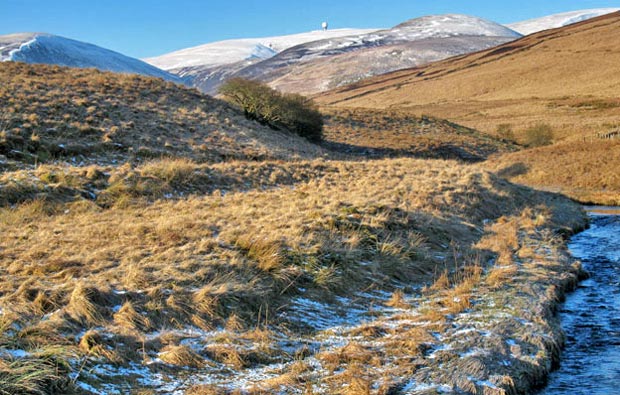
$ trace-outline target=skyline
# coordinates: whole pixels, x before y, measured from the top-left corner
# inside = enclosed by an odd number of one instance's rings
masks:
[[[410,19],[428,15],[452,13],[473,15],[504,24],[540,17],[547,15],[583,9],[618,7],[619,3],[612,1],[568,1],[554,0],[543,3],[525,0],[516,5],[508,5],[493,1],[483,0],[467,2],[457,1],[444,1],[433,4],[416,4],[405,0],[367,1],[342,1],[335,4],[327,0],[316,0],[311,3],[280,0],[260,3],[248,0],[229,2],[208,2],[185,0],[171,1],[143,0],[126,1],[86,2],[71,0],[44,1],[38,0],[2,0],[0,7],[0,35],[22,32],[45,32],[95,44],[133,57],[142,58],[150,57],[211,42],[229,39],[276,36],[318,30],[323,21],[328,21],[331,28],[388,28]]]

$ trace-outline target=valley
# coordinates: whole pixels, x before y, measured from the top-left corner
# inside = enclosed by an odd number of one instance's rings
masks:
[[[618,35],[619,13],[614,13],[554,30],[537,33],[493,49],[434,63],[425,67],[403,70],[377,77],[317,96],[316,100],[324,105],[348,108],[395,109],[417,115],[425,114],[447,119],[472,128],[528,146],[528,133],[535,133],[541,125],[550,131],[556,144],[490,160],[495,171],[501,162],[509,178],[527,184],[562,192],[583,203],[618,204],[618,175],[613,171],[592,172],[598,161],[604,162],[603,168],[610,169],[618,166],[617,140],[601,138],[618,128],[619,109],[616,96],[617,78],[614,65],[619,59],[615,41],[606,38]],[[501,128],[510,133],[502,137]],[[521,167],[513,172],[510,166]]]
[[[610,8],[563,13],[507,25],[455,13],[410,19],[390,29],[343,29],[210,43],[141,61],[86,43],[46,34],[0,35],[0,389],[0,393],[34,395],[81,394],[198,395],[323,394],[363,395],[414,394],[529,394],[541,388],[560,363],[566,338],[558,312],[564,299],[589,274],[567,248],[569,238],[592,223],[581,204],[620,205],[620,197],[617,77],[619,13]],[[216,96],[218,85],[231,76],[262,81],[236,85],[239,90]],[[612,220],[594,219],[595,227]]]

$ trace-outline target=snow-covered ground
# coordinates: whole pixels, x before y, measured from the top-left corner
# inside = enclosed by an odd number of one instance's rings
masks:
[[[253,59],[266,59],[288,48],[301,44],[314,41],[345,36],[367,34],[378,29],[333,29],[335,30],[317,31],[289,35],[259,38],[236,39],[214,42],[173,52],[156,57],[144,59],[147,63],[166,70],[197,66],[215,66]]]
[[[566,26],[575,23],[587,20],[596,17],[618,11],[620,11],[620,8],[602,8],[598,9],[590,9],[561,13],[514,23],[508,24],[506,26],[524,35],[532,34],[539,31]]]
[[[0,36],[0,61],[19,61],[27,63],[33,63],[54,64],[64,66],[86,68],[92,67],[106,71],[138,74],[162,78],[170,81],[181,82],[180,78],[144,62],[92,44],[44,33],[19,33]]]
[[[519,33],[494,22],[471,16],[454,14],[421,17],[409,20],[390,29],[374,30],[345,29],[269,38],[224,41],[187,49],[147,60],[157,66],[184,77],[195,87],[205,92],[215,94],[221,82],[233,77],[238,77],[261,80],[268,83],[277,79],[282,82],[277,88],[285,90],[286,81],[281,79],[292,73],[300,72],[309,78],[290,77],[297,81],[306,81],[310,85],[290,87],[291,91],[312,93],[374,75],[487,48],[522,37]],[[422,53],[421,48],[394,48],[397,54],[406,50],[411,54],[398,59],[392,58],[387,66],[384,55],[368,51],[380,50],[397,45],[415,45],[425,40],[426,52]],[[340,64],[327,63],[344,54],[350,54],[352,62],[344,61]],[[300,64],[314,61],[325,62],[312,69],[299,69]],[[461,39],[457,45],[453,39]]]
[[[293,58],[306,60],[321,57],[327,57],[342,53],[369,48],[389,45],[409,43],[427,39],[465,36],[470,37],[505,37],[517,39],[522,35],[506,27],[494,22],[471,16],[458,14],[447,14],[445,15],[435,15],[422,17],[409,20],[392,28],[373,32],[311,42],[288,50],[278,55],[287,64],[294,62]]]
[[[401,37],[406,40],[416,40],[430,38],[435,38],[459,36],[479,36],[502,37],[513,37],[517,38],[521,35],[507,27],[494,22],[473,16],[458,14],[446,14],[444,15],[435,15],[416,18],[398,25],[389,30],[391,36]]]

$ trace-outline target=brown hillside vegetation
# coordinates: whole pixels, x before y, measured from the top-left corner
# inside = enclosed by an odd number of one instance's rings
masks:
[[[422,158],[449,159],[457,159],[465,161],[480,161],[493,154],[513,151],[517,147],[514,143],[486,135],[475,130],[458,125],[448,121],[427,116],[415,116],[405,111],[390,110],[326,108],[324,137],[326,141],[325,147],[345,153],[363,156],[367,158],[400,157],[404,156]]]
[[[522,151],[502,156],[496,156],[486,163],[486,167],[515,182],[521,183],[544,189],[560,192],[580,202],[608,205],[620,205],[620,139],[613,141],[600,140],[592,142],[572,142]]]
[[[41,65],[34,66],[21,63],[3,62],[0,66],[0,155],[23,162],[38,163],[59,159],[72,159],[76,162],[97,160],[103,163],[166,157],[182,157],[202,162],[209,162],[236,159],[260,159],[311,158],[324,153],[317,146],[291,134],[272,130],[245,119],[241,113],[223,102],[175,84],[137,75],[118,75],[91,69],[74,69]]]
[[[478,166],[450,160],[391,158],[393,151],[405,147],[394,156],[428,156],[424,143],[433,148],[451,140],[456,143],[439,156],[465,159],[510,150],[511,146],[446,121],[403,114],[347,111],[328,114],[326,135],[335,134],[323,148],[301,138],[248,121],[237,110],[220,101],[159,80],[84,70],[2,63],[0,189],[0,393],[34,395],[112,393],[149,394],[309,393],[392,393],[412,380],[423,386],[442,386],[473,394],[496,388],[513,393],[526,392],[541,381],[557,358],[562,336],[552,312],[564,289],[574,284],[580,269],[566,254],[560,236],[585,225],[580,208],[564,197],[511,184]],[[350,147],[377,150],[379,158],[369,160],[341,153]],[[516,354],[506,347],[506,339],[512,339],[524,352]]]
[[[525,165],[514,180],[531,185],[564,191],[572,197],[584,202],[609,203],[618,202],[620,195],[616,180],[616,170],[620,165],[618,146],[613,140],[600,140],[597,136],[616,131],[620,125],[620,103],[617,96],[620,86],[620,76],[617,72],[617,66],[620,62],[620,13],[614,13],[567,27],[541,32],[489,50],[451,59],[420,68],[405,70],[370,79],[329,93],[316,99],[321,103],[342,107],[361,107],[377,109],[396,109],[414,114],[431,114],[492,134],[498,134],[500,130],[509,130],[512,138],[521,143],[529,141],[528,130],[537,125],[549,125],[554,142],[563,141],[563,146],[543,148],[511,155],[499,160],[499,167],[518,166],[521,162]]]
[[[517,132],[540,121],[552,124],[560,138],[576,134],[580,136],[605,130],[605,124],[617,123],[620,111],[617,95],[620,84],[617,65],[620,61],[620,13],[615,13],[562,28],[542,32],[484,51],[439,62],[423,67],[404,70],[369,79],[353,85],[332,91],[316,98],[321,103],[347,107],[392,108],[408,109],[414,113],[425,113],[448,119],[492,134],[500,123],[510,123]]]

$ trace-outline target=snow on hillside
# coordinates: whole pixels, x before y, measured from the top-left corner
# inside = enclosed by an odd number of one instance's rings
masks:
[[[407,67],[411,67],[448,57],[483,49],[520,38],[520,34],[506,27],[484,19],[465,15],[448,14],[415,18],[389,29],[367,31],[350,29],[337,32],[354,34],[334,35],[333,31],[309,33],[301,44],[288,47],[296,42],[289,36],[279,38],[263,39],[262,45],[272,49],[277,53],[261,57],[256,54],[256,39],[236,40],[209,44],[150,59],[152,63],[183,77],[193,86],[204,92],[215,94],[223,81],[232,77],[238,77],[261,80],[284,89],[291,80],[302,81],[304,86],[294,85],[301,92],[311,93],[374,75]],[[285,45],[278,45],[276,39],[286,39]],[[207,61],[215,61],[221,64],[199,64]],[[331,33],[330,37],[319,39]]]
[[[0,36],[0,61],[19,61],[27,63],[35,63],[52,64],[71,67],[87,68],[91,67],[106,71],[138,74],[156,77],[175,82],[181,82],[180,78],[144,62],[95,45],[49,34],[39,33],[19,33]]]
[[[144,59],[144,61],[162,69],[167,70],[198,66],[206,66],[210,67],[239,62],[244,60],[261,59],[266,59],[288,48],[312,41],[369,33],[378,29],[334,29],[323,31],[315,31],[290,35],[259,38],[237,39],[215,42],[181,50],[155,57]]]
[[[566,26],[575,23],[587,20],[596,17],[618,11],[620,11],[620,8],[602,8],[598,9],[590,9],[561,13],[514,23],[505,25],[508,27],[524,35],[532,34],[539,31]]]
[[[258,69],[266,67],[287,67],[293,64],[355,51],[376,47],[399,44],[411,43],[423,40],[457,37],[502,37],[512,39],[521,38],[520,34],[504,26],[481,18],[456,14],[448,14],[421,17],[409,20],[392,28],[372,32],[318,40],[298,45],[287,49],[268,59],[256,64],[248,66],[246,77],[253,78],[260,77],[252,74]]]
[[[415,18],[398,25],[389,30],[390,35],[402,38],[409,41],[430,38],[438,38],[460,36],[514,37],[518,38],[522,36],[511,29],[491,21],[472,16],[459,14],[447,14],[443,15],[434,15]]]

